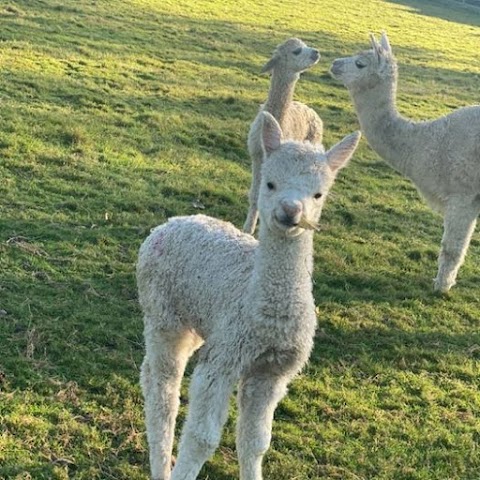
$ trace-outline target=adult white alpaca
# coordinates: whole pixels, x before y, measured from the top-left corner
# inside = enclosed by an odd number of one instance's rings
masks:
[[[170,479],[171,457],[175,420],[178,408],[180,383],[188,357],[204,342],[191,382],[188,414],[183,430],[176,463],[171,476],[172,480],[194,480],[219,443],[222,428],[227,416],[229,398],[235,383],[239,381],[238,392],[239,416],[237,428],[237,448],[241,480],[262,480],[261,460],[269,446],[274,408],[286,392],[286,386],[306,362],[312,347],[316,318],[312,289],[313,251],[313,228],[318,222],[325,199],[337,173],[351,157],[361,136],[359,132],[350,135],[325,154],[323,148],[309,143],[283,142],[281,128],[270,114],[264,112],[263,143],[266,157],[259,199],[261,222],[258,241],[225,222],[202,215],[174,218],[154,230],[140,248],[137,270],[139,297],[144,314],[146,353],[142,367],[141,382],[145,400],[146,423],[152,479]]]
[[[464,259],[480,210],[480,106],[473,106],[462,108],[436,120],[421,122],[414,122],[401,116],[396,109],[397,67],[387,36],[384,32],[379,43],[371,36],[372,49],[350,57],[337,59],[332,63],[331,72],[334,78],[341,80],[350,92],[362,129],[371,147],[391,166],[411,180],[430,206],[444,215],[444,231],[438,263],[438,272],[434,284],[435,291],[446,292],[454,285],[458,271]]]
[[[261,106],[259,112],[251,125],[247,143],[252,165],[252,183],[249,195],[249,209],[243,230],[248,233],[253,234],[258,220],[258,198],[261,179],[261,166],[263,158],[263,153],[261,137],[262,133],[262,111],[270,112],[280,125],[285,139],[301,141],[309,141],[313,143],[322,143],[323,123],[314,110],[299,102],[293,101],[293,97],[295,86],[302,72],[316,64],[320,58],[318,50],[308,47],[302,40],[295,38],[291,38],[276,48],[271,59],[262,67],[262,73],[271,72],[271,82],[267,102]]]

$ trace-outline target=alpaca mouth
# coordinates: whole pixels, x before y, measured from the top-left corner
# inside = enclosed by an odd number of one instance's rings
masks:
[[[320,229],[319,224],[316,222],[307,220],[304,216],[297,222],[292,219],[288,217],[282,217],[280,218],[275,215],[274,219],[277,225],[283,230],[287,232],[291,232],[298,229],[319,231]]]
[[[296,222],[291,218],[282,216],[282,217],[275,215],[274,218],[275,223],[283,230],[289,231],[294,229],[298,227],[299,226],[298,222]]]
[[[332,76],[333,77],[337,79],[340,78],[343,72],[343,70],[342,66],[339,62],[335,61],[334,61],[330,69],[330,73]]]
[[[321,54],[317,51],[313,51],[310,57],[313,62],[316,63],[320,60],[321,56]]]

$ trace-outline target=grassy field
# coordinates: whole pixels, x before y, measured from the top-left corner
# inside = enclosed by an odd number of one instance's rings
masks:
[[[133,272],[138,247],[151,228],[173,215],[196,213],[200,203],[205,213],[243,225],[251,172],[245,145],[248,128],[268,90],[268,79],[258,72],[277,43],[296,35],[320,50],[323,58],[298,84],[296,97],[314,107],[324,120],[327,147],[358,126],[346,89],[328,77],[330,61],[368,46],[368,32],[387,30],[400,65],[399,109],[417,120],[441,115],[456,107],[480,102],[480,14],[432,1],[248,0],[5,0],[0,7],[0,479],[147,480],[148,465],[138,373],[143,354],[141,321]],[[358,153],[336,184],[322,218],[323,230],[316,236],[315,293],[320,317],[316,346],[310,363],[277,410],[272,446],[265,460],[265,478],[280,480],[478,480],[480,476],[480,238],[476,232],[458,284],[448,297],[431,293],[443,222],[422,203],[412,186],[383,163],[363,141]],[[234,441],[234,402],[220,449],[202,471],[201,479],[226,480],[238,478]],[[180,419],[184,419],[187,384]]]

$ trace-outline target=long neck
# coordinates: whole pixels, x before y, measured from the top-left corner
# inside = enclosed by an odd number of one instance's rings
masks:
[[[350,92],[355,106],[362,130],[370,146],[389,164],[404,175],[409,176],[413,160],[412,136],[416,134],[414,123],[402,117],[398,112],[396,106],[396,77],[386,79],[382,79],[380,83],[371,88]]]
[[[259,234],[259,245],[256,255],[256,260],[251,292],[255,297],[267,302],[276,310],[284,314],[293,308],[297,302],[303,303],[311,299],[304,299],[306,291],[311,292],[312,284],[313,258],[313,232],[306,231],[296,237],[290,238],[274,236],[266,231],[266,227],[261,227]]]
[[[263,109],[273,115],[281,125],[286,112],[293,100],[293,96],[296,83],[299,78],[299,73],[289,74],[285,72],[280,72],[273,70],[268,97]]]

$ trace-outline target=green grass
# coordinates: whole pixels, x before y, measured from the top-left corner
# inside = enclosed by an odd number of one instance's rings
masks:
[[[387,30],[400,65],[399,107],[403,114],[419,119],[435,117],[460,106],[478,102],[480,85],[480,14],[437,1],[321,1],[120,0],[112,1],[8,0],[0,5],[0,384],[0,479],[148,479],[148,460],[138,376],[143,353],[141,316],[136,299],[134,267],[138,247],[151,228],[173,215],[197,213],[194,202],[205,204],[205,213],[242,225],[246,213],[250,171],[245,145],[248,128],[268,90],[268,78],[257,73],[276,45],[294,34],[321,50],[323,60],[298,83],[296,97],[314,107],[324,120],[327,147],[358,126],[346,89],[328,77],[330,61],[366,47],[369,31]],[[319,329],[311,362],[277,410],[272,446],[265,459],[265,479],[410,480],[478,480],[480,476],[480,348],[479,237],[476,233],[457,285],[450,296],[440,297],[431,293],[442,229],[441,220],[422,203],[413,187],[384,164],[363,141],[358,153],[337,182],[322,219],[324,230],[316,236],[315,293],[319,314]],[[202,472],[201,479],[238,479],[234,442],[234,403],[220,448]]]

